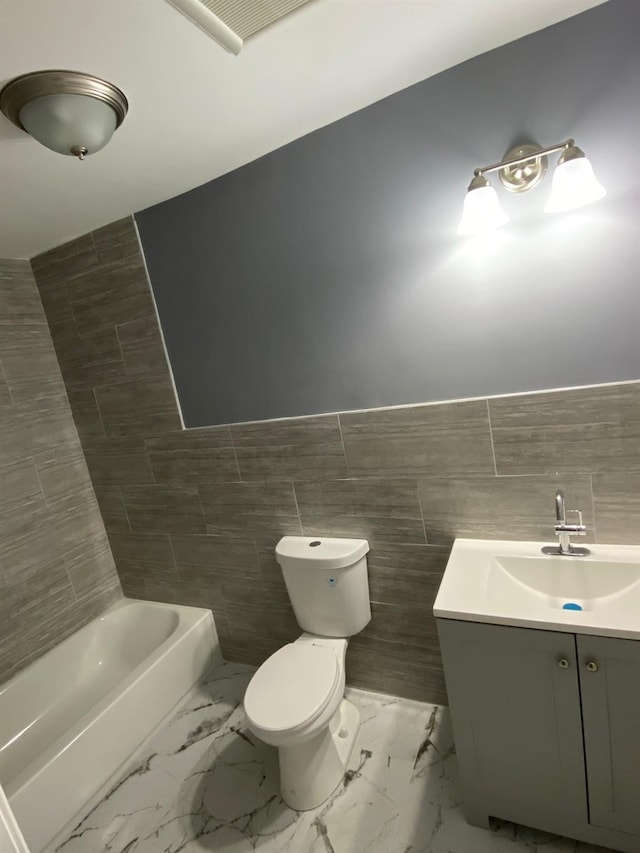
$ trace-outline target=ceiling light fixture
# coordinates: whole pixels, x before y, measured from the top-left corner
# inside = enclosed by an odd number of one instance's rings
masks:
[[[595,177],[592,166],[582,150],[576,146],[573,139],[544,148],[532,143],[518,145],[508,150],[501,162],[476,169],[465,199],[462,218],[457,233],[463,235],[482,233],[497,228],[510,220],[502,209],[496,192],[484,174],[499,170],[500,183],[509,191],[519,193],[527,191],[541,182],[546,174],[549,154],[561,152],[553,177],[551,194],[543,210],[548,213],[567,211],[590,203],[606,196],[606,191]]]
[[[5,85],[0,92],[0,108],[7,118],[46,147],[58,153],[75,156],[82,160],[89,154],[97,152],[107,144],[114,132],[123,122],[128,110],[128,102],[123,92],[113,84],[92,75],[66,70],[46,70],[21,75]]]

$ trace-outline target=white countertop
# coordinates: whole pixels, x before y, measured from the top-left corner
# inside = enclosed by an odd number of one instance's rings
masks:
[[[640,546],[590,545],[591,555],[583,557],[551,556],[541,554],[541,547],[550,543],[494,540],[457,539],[454,544],[434,606],[435,617],[640,640]],[[563,610],[563,604],[581,605],[582,610]]]

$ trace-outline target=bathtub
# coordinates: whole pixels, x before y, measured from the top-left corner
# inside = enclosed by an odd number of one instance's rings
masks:
[[[212,614],[203,609],[123,599],[0,687],[0,782],[32,853],[39,853],[48,843],[145,740],[210,664],[222,662]]]

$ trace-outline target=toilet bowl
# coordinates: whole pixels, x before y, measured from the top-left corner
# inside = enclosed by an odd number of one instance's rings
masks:
[[[244,705],[249,729],[262,741],[279,748],[281,794],[288,805],[297,810],[313,809],[326,800],[340,782],[349,759],[359,727],[359,712],[353,704],[344,698],[346,640],[304,634],[294,642],[284,646],[276,652],[260,667],[246,691]]]
[[[345,661],[348,638],[362,630],[371,619],[366,559],[369,546],[365,540],[295,537],[284,537],[277,545],[276,552],[298,623],[305,632],[295,642],[285,645],[268,658],[252,677],[245,694],[244,707],[249,729],[262,741],[279,749],[281,797],[295,810],[308,810],[316,807],[328,798],[342,780],[359,728],[360,718],[357,708],[345,698]]]

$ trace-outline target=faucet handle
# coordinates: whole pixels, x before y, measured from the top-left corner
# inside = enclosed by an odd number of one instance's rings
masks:
[[[556,532],[563,532],[572,533],[576,535],[586,535],[586,525],[584,525],[583,520],[582,511],[575,509],[577,510],[566,510],[566,514],[573,513],[577,515],[577,523],[571,524],[561,522],[556,524],[555,527]]]
[[[567,512],[575,513],[578,518],[576,527],[580,528],[575,531],[578,535],[586,535],[586,526],[583,522],[583,516],[581,511],[576,509],[577,510],[570,510]]]

